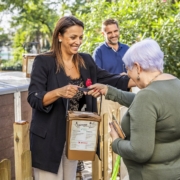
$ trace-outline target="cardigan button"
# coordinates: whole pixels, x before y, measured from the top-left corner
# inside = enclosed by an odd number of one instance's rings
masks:
[[[39,95],[37,94],[39,93],[35,93],[35,96]]]

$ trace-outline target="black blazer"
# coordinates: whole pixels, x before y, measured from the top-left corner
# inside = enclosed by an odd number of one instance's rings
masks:
[[[67,85],[69,80],[64,71],[62,70],[58,73],[56,73],[56,65],[55,60],[53,57],[46,55],[38,55],[35,59],[33,65],[31,76],[31,80],[28,91],[28,101],[32,108],[33,108],[31,125],[30,128],[30,146],[32,154],[32,165],[37,168],[54,173],[57,173],[60,163],[65,141],[66,141],[66,120],[65,116],[67,99],[60,98],[50,105],[46,107],[43,107],[42,100],[44,96],[47,92]],[[123,76],[115,75],[108,73],[108,72],[97,67],[92,57],[88,54],[80,53],[85,62],[86,69],[82,67],[80,69],[80,73],[83,79],[84,84],[89,77],[93,84],[99,82],[99,83],[108,84],[127,91],[127,86],[129,79],[127,76]],[[93,112],[97,112],[97,103],[96,99],[91,96],[85,96],[84,100],[79,103],[81,108],[85,103],[87,106],[87,111]]]

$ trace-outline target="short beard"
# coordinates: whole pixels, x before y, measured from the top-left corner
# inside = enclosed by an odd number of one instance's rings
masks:
[[[114,45],[118,44],[119,40],[119,36],[118,39],[116,43],[115,43],[110,40],[107,41],[109,44]]]
[[[118,44],[119,41],[116,42],[108,41],[109,44],[114,45]]]
[[[108,41],[109,44],[114,45],[118,44],[118,42],[114,43],[115,42]]]

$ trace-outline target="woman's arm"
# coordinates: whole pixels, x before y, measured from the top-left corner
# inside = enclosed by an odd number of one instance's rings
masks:
[[[99,97],[101,95],[105,95],[105,98],[109,100],[111,100],[115,102],[117,102],[124,106],[129,107],[131,104],[135,96],[135,94],[130,92],[123,91],[108,85],[98,84],[99,83],[95,84],[94,84],[88,87],[90,90],[88,91],[88,95],[92,95],[94,97]]]
[[[76,94],[78,90],[78,86],[74,85],[68,85],[61,88],[58,88],[54,90],[48,92],[44,95],[43,102],[43,106],[47,106],[51,104],[55,101],[61,97],[64,98],[71,98]]]
[[[37,109],[41,111],[49,112],[50,111],[52,107],[52,103],[56,101],[58,99],[62,97],[63,98],[71,98],[76,94],[78,90],[78,86],[72,85],[66,85],[66,86],[49,91],[48,89],[50,89],[48,79],[53,78],[52,75],[50,78],[50,70],[47,68],[53,68],[53,62],[50,56],[37,56],[34,61],[31,76],[31,80],[28,91],[29,91],[28,96],[28,101],[32,108]],[[47,64],[47,60],[48,62],[50,64]]]
[[[119,138],[115,140],[112,144],[113,151],[118,154],[122,156],[123,158],[135,161],[141,163],[143,163],[149,160],[152,156],[154,151],[155,143],[155,133],[156,123],[158,116],[159,109],[158,108],[159,101],[157,96],[152,91],[146,90],[141,90],[137,95],[129,109],[128,112],[127,116],[129,116],[130,120],[130,140],[123,140]]]
[[[31,75],[30,84],[28,90],[28,101],[32,108],[42,111],[47,112],[51,111],[52,105],[48,107],[44,107],[43,103],[43,99],[48,90],[47,89],[48,79],[49,69],[48,69],[49,67],[46,62],[47,60],[45,59],[50,57],[45,57],[41,55],[37,56],[36,57],[33,64]]]
[[[108,88],[107,92],[105,96],[106,99],[111,100],[115,102],[117,102],[122,105],[128,107],[130,106],[134,99],[135,95],[134,93],[123,91],[118,89],[111,86],[107,86]]]

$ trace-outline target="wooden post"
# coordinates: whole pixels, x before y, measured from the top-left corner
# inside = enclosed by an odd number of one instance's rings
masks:
[[[102,114],[101,119],[99,130],[100,140],[100,156],[101,162],[96,154],[95,159],[95,161],[92,161],[92,179],[97,180],[101,180],[103,179],[103,175],[102,173],[103,169],[102,165],[103,159],[103,117],[104,117]]]
[[[120,109],[121,108],[117,109],[116,114],[116,118],[118,123],[120,124]]]
[[[123,164],[123,160],[121,157],[120,170],[120,179],[125,179],[129,180],[129,177],[127,169],[124,163]],[[119,113],[120,118],[120,123],[122,119],[122,118],[128,109],[127,107],[123,106],[119,108],[121,109],[119,111],[120,115]]]
[[[11,180],[11,165],[10,160],[6,159],[3,159],[0,163],[0,180]]]
[[[117,156],[117,154],[112,151],[112,171],[113,169],[114,168]],[[112,113],[116,119],[117,121],[117,111],[114,110]]]
[[[101,180],[102,178],[102,164],[97,155],[95,155],[95,161],[92,161],[92,179],[95,180]]]
[[[117,114],[116,118],[118,123],[120,124],[118,125],[122,125],[119,123],[121,123],[120,114],[120,109],[121,107],[117,109]],[[118,175],[120,176],[121,170],[120,166],[121,167],[120,165],[119,167],[119,171]],[[120,163],[121,165],[121,161],[120,159]]]
[[[104,121],[103,125],[104,133],[104,146],[103,150],[104,150],[103,166],[104,172],[103,174],[104,180],[109,180],[110,178],[110,174],[108,172],[108,166],[109,160],[108,162],[109,158],[109,147],[110,149],[109,142],[109,138],[108,125],[109,127],[108,120],[108,113],[106,113],[105,115],[104,113],[103,123]]]
[[[103,163],[103,157],[104,159],[103,152],[104,138],[104,132],[103,127],[104,119],[104,115],[101,115],[101,120],[99,129],[100,141],[100,158]]]
[[[23,180],[32,180],[32,163],[31,156],[31,152],[30,150],[26,150],[28,151],[23,152],[21,156],[22,165],[21,170],[22,168],[22,176]]]
[[[29,140],[29,123],[25,121],[21,121],[19,122],[15,122],[14,125],[14,145],[15,163],[15,172],[16,180],[31,180],[32,178],[31,158],[31,155],[29,149],[30,149]]]

